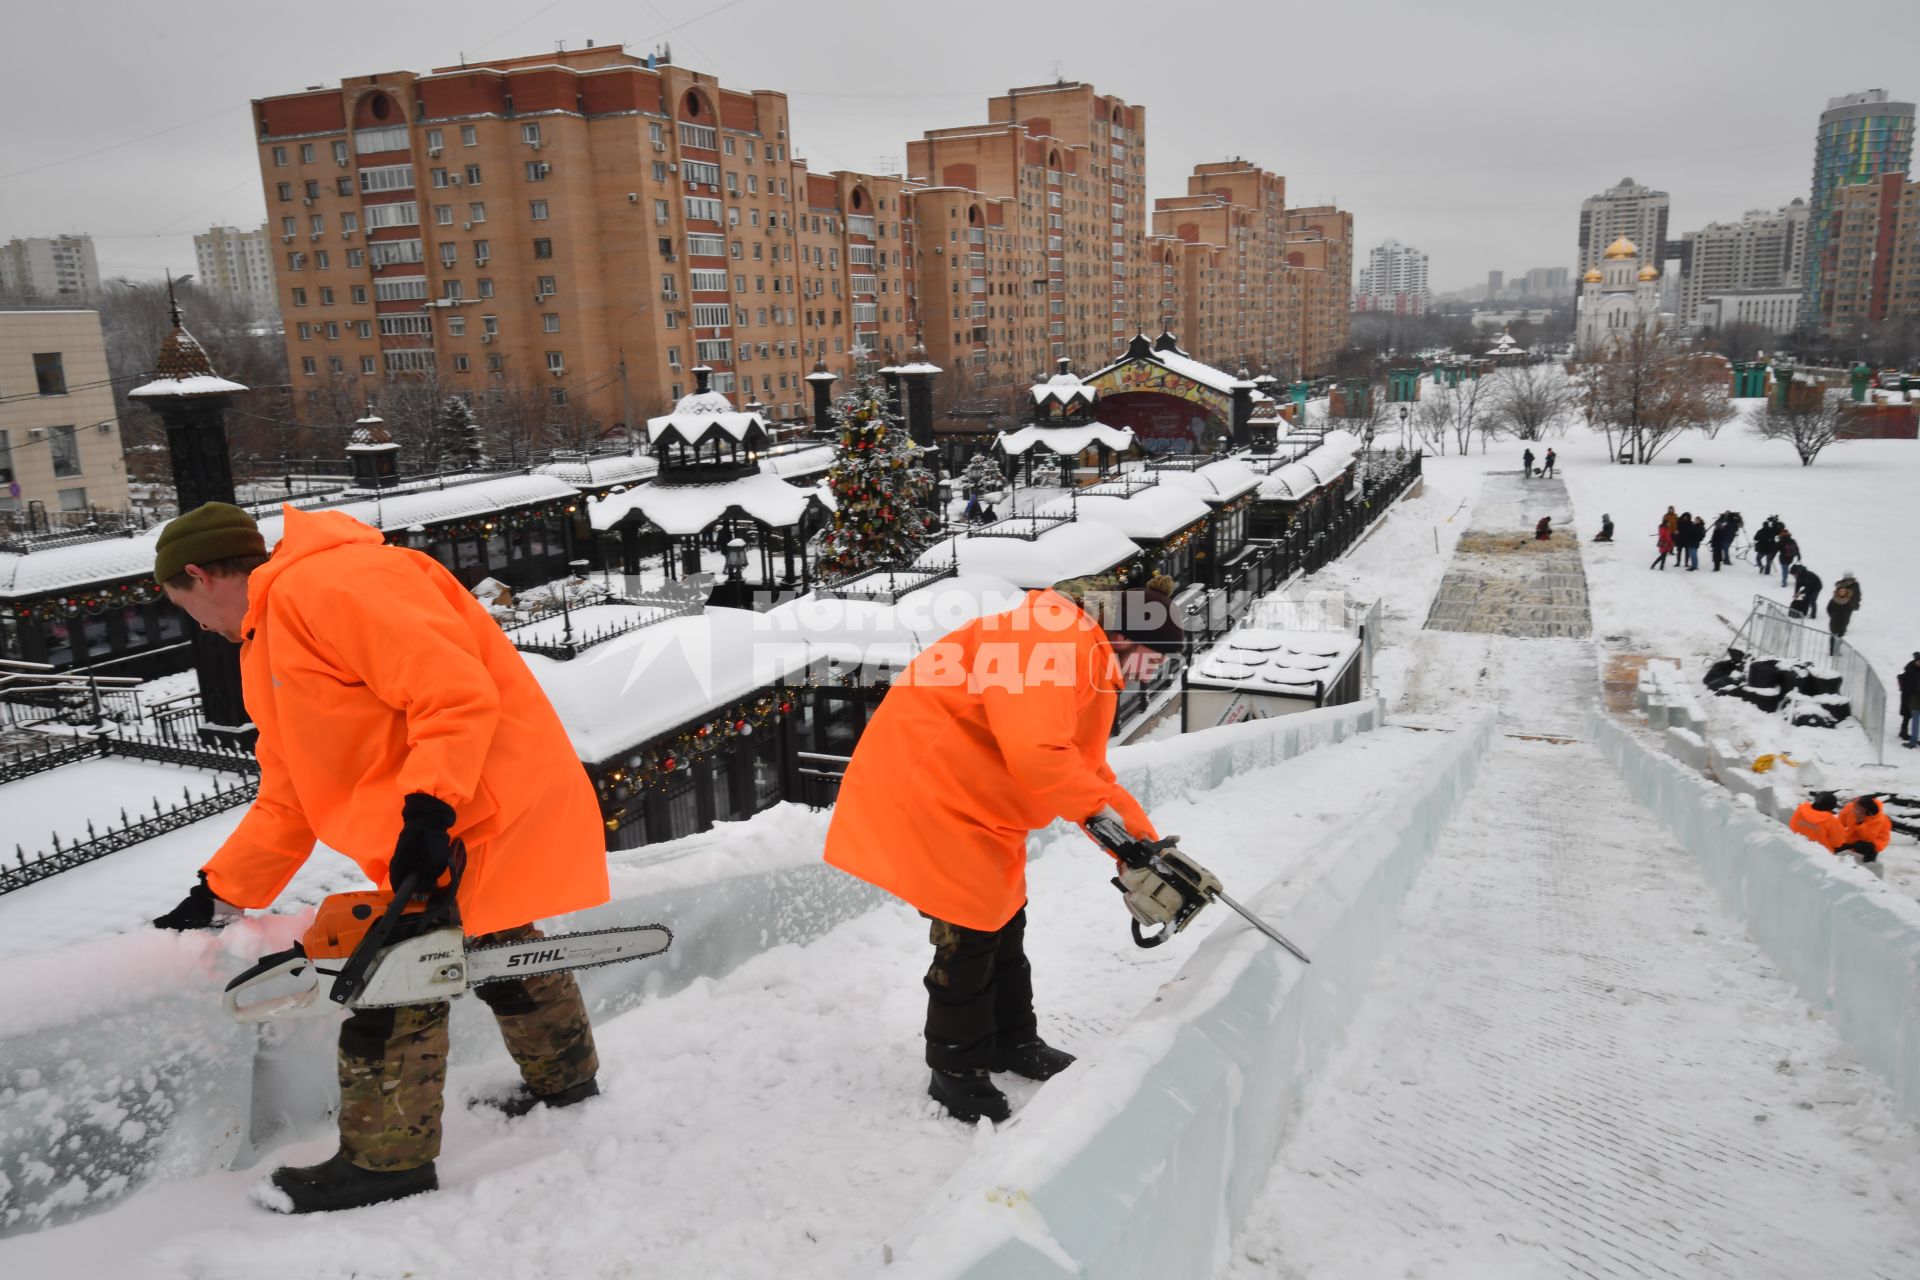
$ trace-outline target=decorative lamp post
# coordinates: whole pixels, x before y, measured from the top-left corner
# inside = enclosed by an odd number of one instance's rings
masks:
[[[570,598],[574,583],[584,581],[586,573],[590,566],[589,561],[582,559],[575,559],[569,562],[569,567],[572,571],[572,577],[561,584],[561,598],[563,617],[563,643],[570,647],[573,643],[570,614]]]
[[[1403,403],[1399,408],[1399,415],[1401,426],[1401,433],[1400,442],[1396,450],[1396,457],[1404,457],[1407,450],[1407,437],[1409,414],[1409,408]]]

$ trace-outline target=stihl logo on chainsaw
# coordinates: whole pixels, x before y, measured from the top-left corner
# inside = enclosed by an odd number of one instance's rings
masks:
[[[565,951],[556,948],[541,951],[517,953],[508,957],[507,964],[509,968],[554,961],[562,959]]]

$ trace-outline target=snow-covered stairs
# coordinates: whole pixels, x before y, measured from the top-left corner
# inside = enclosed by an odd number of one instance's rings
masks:
[[[1586,638],[1592,630],[1585,577],[1565,489],[1560,480],[1527,479],[1515,474],[1489,474],[1470,528],[1460,539],[1452,562],[1436,593],[1426,623],[1428,629],[1539,637]],[[1551,539],[1537,541],[1532,530],[1542,516],[1556,522]]]

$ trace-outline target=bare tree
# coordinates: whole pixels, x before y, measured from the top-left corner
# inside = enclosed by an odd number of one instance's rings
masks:
[[[1455,439],[1457,452],[1464,456],[1469,450],[1470,443],[1475,433],[1483,433],[1491,426],[1497,426],[1492,420],[1492,411],[1496,398],[1493,378],[1484,375],[1464,378],[1445,393],[1453,402],[1450,426]]]
[[[1489,417],[1505,431],[1524,441],[1542,440],[1551,430],[1565,430],[1564,416],[1576,405],[1577,389],[1558,366],[1549,363],[1507,367],[1494,377],[1493,400]]]
[[[1415,407],[1411,421],[1417,438],[1441,457],[1446,454],[1446,443],[1459,408],[1450,388],[1436,382],[1426,389]]]
[[[1792,444],[1803,466],[1811,466],[1822,451],[1830,446],[1861,437],[1854,424],[1847,392],[1838,388],[1809,386],[1803,394],[1798,386],[1790,388],[1784,405],[1776,397],[1768,400],[1761,415],[1750,423],[1752,432],[1763,439],[1783,441]]]
[[[1634,462],[1646,464],[1686,431],[1714,429],[1736,415],[1729,398],[1728,378],[1720,360],[1679,350],[1658,329],[1638,328],[1611,342],[1583,366],[1589,400],[1586,407],[1590,420],[1604,426],[1611,451],[1616,434]]]
[[[1776,340],[1771,327],[1752,321],[1733,321],[1703,334],[1704,345],[1734,361],[1750,361],[1776,346]]]

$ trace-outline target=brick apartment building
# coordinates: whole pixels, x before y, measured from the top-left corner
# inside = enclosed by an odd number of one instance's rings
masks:
[[[1008,403],[1059,357],[1069,357],[1082,371],[1105,365],[1122,352],[1137,326],[1135,301],[1145,288],[1145,111],[1081,83],[1017,89],[989,101],[987,123],[929,131],[906,145],[912,209],[924,233],[915,267],[922,274],[928,358],[948,371],[939,401]]]
[[[1161,251],[1163,268],[1177,252],[1184,281],[1177,311],[1148,318],[1156,323],[1169,318],[1184,347],[1198,359],[1232,370],[1246,365],[1253,373],[1269,367],[1279,376],[1290,376],[1301,364],[1299,308],[1288,305],[1299,289],[1286,263],[1285,179],[1244,161],[1199,164],[1188,180],[1188,194],[1154,201],[1152,243]]]
[[[295,405],[306,420],[346,423],[392,379],[428,392],[535,403],[544,413],[610,425],[663,412],[692,385],[696,364],[714,369],[713,387],[785,420],[810,414],[805,378],[818,361],[845,380],[861,346],[888,362],[923,330],[930,361],[945,368],[936,403],[1011,406],[1062,355],[1087,372],[1121,355],[1131,334],[1169,318],[1185,326],[1190,290],[1208,290],[1188,346],[1206,357],[1314,369],[1343,342],[1349,272],[1351,218],[1332,209],[1285,210],[1283,180],[1243,163],[1201,166],[1191,184],[1196,220],[1219,223],[1226,257],[1167,243],[1148,254],[1144,109],[1074,81],[1012,90],[987,102],[986,123],[933,131],[907,144],[907,177],[812,172],[791,149],[787,96],[722,87],[713,76],[613,47],[584,49],[347,78],[338,86],[256,100],[253,109]]]
[[[1838,336],[1852,336],[1893,317],[1920,314],[1920,182],[1909,181],[1904,173],[1883,173],[1861,183],[1837,187],[1829,196],[1831,210],[1822,252],[1821,327]]]
[[[845,377],[857,341],[884,355],[911,346],[911,261],[898,178],[810,174],[790,149],[785,95],[724,89],[710,76],[603,47],[453,67],[347,78],[340,87],[256,100],[254,112],[271,229],[278,235],[276,272],[291,375],[302,412],[353,404],[391,375],[433,380],[448,391],[534,390],[552,405],[613,422],[665,411],[694,382],[688,370],[703,362],[715,370],[715,388],[764,403],[776,418],[802,417],[809,409],[804,377],[817,359]]]

